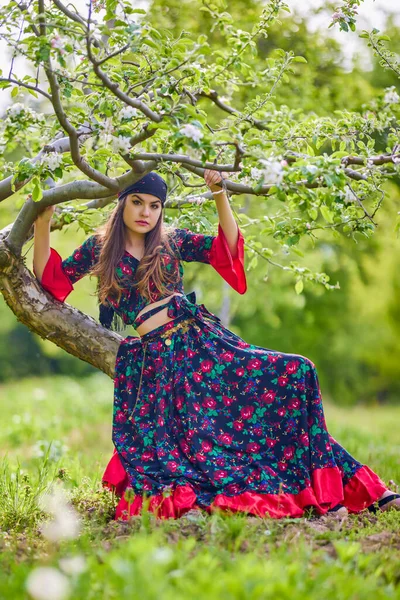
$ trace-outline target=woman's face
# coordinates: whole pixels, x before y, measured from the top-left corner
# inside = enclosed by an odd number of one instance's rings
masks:
[[[140,193],[141,194],[132,193],[127,196],[123,213],[123,219],[125,224],[131,231],[144,234],[152,230],[157,223],[162,211],[162,204],[160,199],[155,196],[150,194]],[[142,225],[140,221],[146,222]]]

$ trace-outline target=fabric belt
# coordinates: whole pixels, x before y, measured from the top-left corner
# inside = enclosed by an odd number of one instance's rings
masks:
[[[140,325],[153,315],[166,308],[168,317],[172,319],[176,318],[181,315],[185,315],[188,317],[193,317],[201,320],[201,319],[205,317],[217,322],[221,322],[221,319],[216,315],[212,313],[206,308],[204,304],[196,304],[196,293],[193,291],[186,295],[179,295],[172,296],[168,302],[162,305],[155,307],[144,313],[135,319],[134,324],[135,328]]]

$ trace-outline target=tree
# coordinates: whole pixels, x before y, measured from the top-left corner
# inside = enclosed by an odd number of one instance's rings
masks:
[[[241,225],[247,229],[246,244],[250,259],[248,269],[254,269],[260,259],[291,274],[298,295],[307,281],[335,290],[328,277],[291,259],[302,254],[297,246],[304,236],[316,243],[319,232],[330,231],[334,237],[371,237],[377,225],[377,216],[385,197],[383,182],[397,174],[399,161],[397,118],[400,104],[396,88],[390,88],[357,111],[337,110],[334,117],[322,117],[277,103],[277,90],[301,74],[307,60],[290,50],[274,49],[265,57],[260,53],[261,43],[288,8],[282,0],[273,0],[257,12],[259,17],[244,30],[237,27],[222,0],[204,1],[199,7],[209,22],[210,34],[193,35],[185,30],[177,34],[154,26],[144,10],[134,8],[124,0],[91,1],[85,15],[57,0],[39,0],[24,4],[13,1],[1,9],[2,34],[12,52],[9,72],[0,76],[0,85],[15,97],[23,93],[34,98],[33,109],[19,101],[7,109],[1,132],[6,150],[1,160],[5,176],[0,183],[0,201],[29,194],[14,222],[0,232],[0,287],[7,303],[19,319],[32,330],[112,376],[120,336],[101,328],[94,320],[66,304],[61,306],[44,291],[20,259],[23,246],[32,236],[33,221],[46,206],[57,205],[52,229],[61,228],[75,220],[89,233],[98,215],[114,202],[117,192],[155,168],[167,177],[173,189],[165,207],[177,209],[187,224],[207,232],[213,225],[204,215],[212,212],[209,193],[201,190],[205,183],[200,179],[206,167],[231,173],[227,186],[231,198],[242,195],[258,203],[257,217],[241,212]],[[394,56],[384,47],[385,37],[376,32],[363,34],[388,68],[398,71]],[[288,265],[276,263],[274,249],[263,245],[265,237],[288,248]],[[340,15],[333,15],[333,22],[353,24],[356,2],[348,2]],[[19,78],[14,65],[16,56],[24,56],[33,73]],[[271,200],[280,203],[282,208],[272,217],[263,214]]]

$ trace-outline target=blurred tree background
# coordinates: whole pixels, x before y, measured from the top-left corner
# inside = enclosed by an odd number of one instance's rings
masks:
[[[218,314],[230,314],[226,325],[249,342],[264,347],[308,356],[317,365],[323,397],[337,404],[376,403],[398,403],[400,396],[398,357],[400,353],[400,243],[395,226],[399,205],[399,180],[394,178],[385,185],[389,195],[377,216],[379,226],[375,234],[368,239],[356,233],[355,240],[333,235],[332,230],[319,230],[317,243],[303,236],[297,247],[298,256],[307,256],[307,265],[329,274],[331,283],[339,282],[340,288],[328,292],[323,286],[307,285],[301,294],[295,293],[290,274],[262,259],[248,274],[248,291],[244,297],[234,293],[208,265],[185,264],[185,292],[196,290],[198,300]],[[382,95],[387,87],[396,86],[400,94],[399,83],[392,71],[383,71],[365,42],[362,53],[370,55],[371,67],[367,70],[356,54],[349,69],[345,60],[346,48],[329,35],[329,30],[312,31],[306,18],[289,13],[270,29],[268,38],[259,40],[259,55],[254,58],[254,70],[266,69],[269,59],[280,47],[305,57],[308,61],[280,86],[274,102],[282,108],[329,117],[339,110],[362,111],[365,104]],[[0,382],[36,374],[68,374],[82,376],[95,372],[93,368],[33,334],[17,320],[0,295]],[[176,0],[154,0],[149,11],[155,28],[172,30],[177,36],[183,29],[199,35],[205,30],[214,44],[224,44],[218,30],[209,33],[213,25],[210,14],[201,10],[202,4],[195,0],[187,3]],[[240,216],[277,215],[283,203],[275,197],[258,198],[242,196],[233,196],[232,205],[240,226]],[[94,317],[98,317],[94,279],[85,278],[78,283],[68,301]],[[75,223],[61,232],[52,232],[51,244],[65,258],[88,236]],[[229,12],[242,29],[250,30],[262,8],[262,3],[234,0],[229,3]],[[15,206],[10,202],[0,203],[0,222],[3,227],[14,220],[23,200],[22,196]],[[394,53],[400,49],[400,31],[389,17],[385,28],[392,41],[388,45]],[[243,86],[234,96],[245,102],[255,95],[253,88]],[[25,252],[26,266],[32,270],[33,242],[29,242]],[[279,244],[283,264],[287,251],[285,244]],[[272,247],[280,242],[263,238],[262,243]],[[208,105],[208,112],[220,116],[218,107]],[[167,209],[166,220],[174,219],[176,210]],[[22,147],[20,156],[9,155],[7,160],[15,160],[25,155]],[[135,335],[133,328],[127,328],[125,335]]]

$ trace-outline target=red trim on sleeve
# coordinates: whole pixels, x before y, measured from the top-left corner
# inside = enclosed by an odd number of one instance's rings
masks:
[[[223,278],[228,284],[240,294],[244,294],[247,290],[246,274],[244,268],[244,237],[238,225],[238,237],[236,249],[236,256],[232,257],[223,229],[219,222],[218,227],[218,235],[214,238],[211,250],[210,259],[210,263],[213,267]]]
[[[63,270],[61,265],[62,261],[62,258],[58,252],[54,249],[50,247],[50,256],[44,268],[42,278],[40,282],[41,286],[59,301],[64,302],[66,298],[74,288],[68,277]]]

